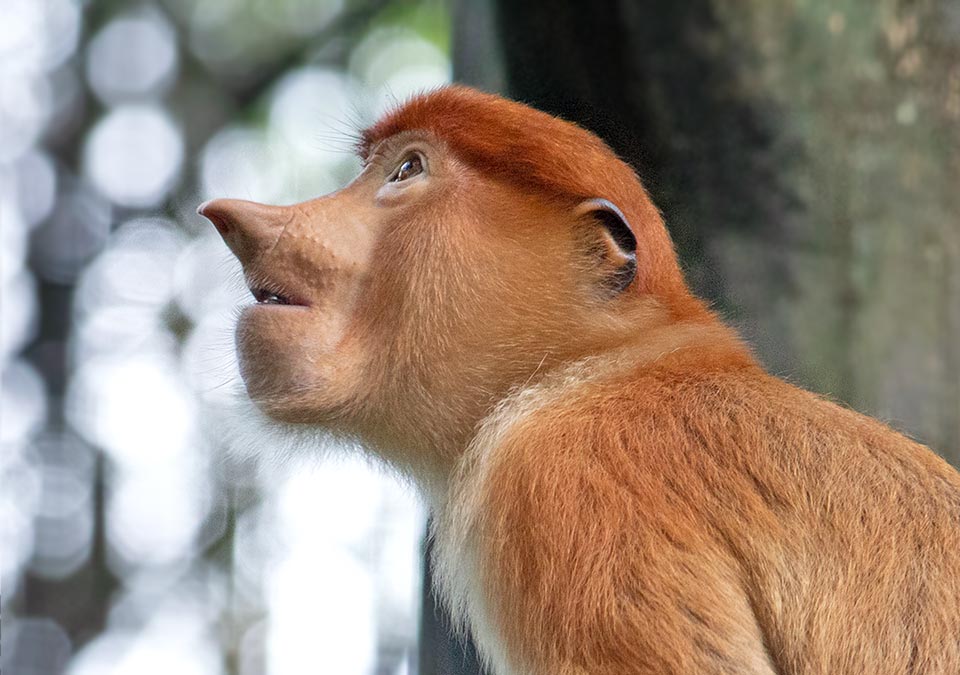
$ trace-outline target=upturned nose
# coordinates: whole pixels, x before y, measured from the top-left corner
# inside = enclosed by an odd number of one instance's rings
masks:
[[[273,248],[291,217],[289,207],[273,206],[244,200],[230,199],[214,199],[203,203],[198,207],[197,212],[211,221],[233,253],[244,263],[250,260],[258,254]]]

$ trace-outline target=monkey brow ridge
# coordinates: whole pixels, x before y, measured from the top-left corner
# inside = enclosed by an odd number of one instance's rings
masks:
[[[649,201],[633,170],[623,162],[594,134],[574,124],[518,103],[462,86],[449,86],[416,96],[385,115],[376,123],[362,132],[357,148],[360,158],[367,163],[382,142],[402,132],[423,131],[431,133],[447,145],[458,157],[486,174],[538,189],[554,196],[582,199],[603,197],[619,204]]]

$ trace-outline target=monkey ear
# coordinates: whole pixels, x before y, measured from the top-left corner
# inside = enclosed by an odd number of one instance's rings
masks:
[[[637,241],[632,229],[620,209],[608,200],[599,198],[584,201],[577,208],[576,213],[581,222],[596,224],[599,245],[594,252],[599,259],[602,283],[605,290],[612,294],[617,294],[628,288],[636,276],[637,268],[636,253]]]

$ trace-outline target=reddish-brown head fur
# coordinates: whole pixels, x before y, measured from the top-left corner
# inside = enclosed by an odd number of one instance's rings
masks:
[[[632,168],[617,157],[601,139],[576,125],[515,102],[465,87],[451,86],[417,96],[387,115],[362,133],[359,151],[362,158],[368,158],[381,140],[409,130],[425,130],[443,141],[453,153],[484,175],[515,186],[527,192],[571,206],[587,199],[604,198],[615,204],[624,212],[638,239],[638,268],[636,291],[660,298],[669,310],[679,316],[700,311],[698,303],[692,303],[681,274],[672,244],[661,217]]]

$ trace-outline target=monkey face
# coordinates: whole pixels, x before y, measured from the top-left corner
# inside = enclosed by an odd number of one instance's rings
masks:
[[[512,389],[530,383],[556,365],[593,353],[637,334],[638,323],[653,317],[654,289],[635,284],[640,250],[644,256],[644,273],[657,263],[639,243],[623,212],[603,192],[643,191],[630,170],[587,133],[530,109],[480,94],[453,91],[478,107],[450,120],[455,133],[471,114],[488,126],[506,119],[497,106],[512,105],[505,112],[532,118],[502,131],[521,155],[506,157],[499,136],[473,150],[454,147],[462,141],[416,126],[365,138],[363,171],[348,187],[327,196],[291,206],[270,206],[235,200],[211,200],[198,211],[212,221],[241,262],[256,304],[243,310],[236,335],[242,374],[250,396],[267,414],[284,421],[314,423],[354,435],[378,448],[429,448],[435,452],[456,452],[488,412]],[[542,140],[542,148],[530,149],[515,135],[518,128]],[[587,171],[594,160],[613,169],[609,177]],[[543,177],[543,166],[558,174],[553,183]],[[568,178],[591,183],[558,188]],[[645,238],[662,237],[660,230],[647,228]],[[634,212],[656,220],[654,209]]]
[[[367,161],[361,175],[341,191],[313,200],[288,206],[270,206],[242,200],[218,199],[203,203],[197,210],[214,224],[243,267],[245,279],[257,303],[242,310],[236,333],[241,372],[250,397],[270,416],[289,422],[318,422],[350,428],[363,416],[375,416],[373,400],[396,390],[399,369],[420,358],[408,352],[413,343],[430,350],[423,330],[437,308],[422,305],[441,301],[443,278],[452,262],[437,243],[443,238],[434,220],[442,217],[444,195],[449,194],[456,168],[428,141],[406,134],[386,141]],[[417,297],[421,293],[434,294],[431,298]]]

